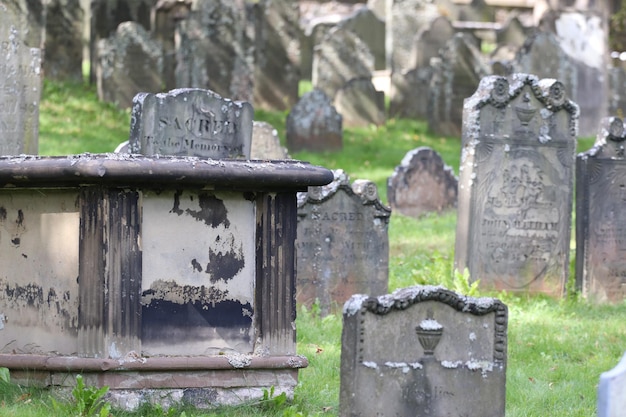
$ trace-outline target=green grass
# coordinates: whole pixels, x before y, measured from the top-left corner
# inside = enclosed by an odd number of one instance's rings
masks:
[[[500,293],[491,295],[502,299],[509,307],[507,390],[507,417],[537,416],[589,417],[596,414],[596,391],[600,373],[616,366],[626,347],[626,303],[612,306],[591,305],[574,294],[561,301],[541,296],[522,296]],[[146,407],[135,413],[113,411],[114,416],[278,416],[333,416],[338,414],[339,399],[341,314],[320,318],[314,305],[310,311],[300,307],[298,314],[298,351],[309,359],[309,367],[301,371],[294,400],[286,403],[268,401],[261,404],[201,411],[182,407],[166,411],[153,407]],[[353,179],[370,179],[377,184],[382,201],[386,202],[386,181],[408,150],[427,145],[440,153],[444,161],[458,173],[461,140],[430,135],[424,122],[391,120],[381,128],[345,129],[342,152],[320,153],[297,152],[293,157],[331,168],[343,168]],[[40,154],[51,155],[86,152],[109,152],[128,136],[129,114],[96,101],[93,88],[75,84],[47,83],[41,105]],[[449,281],[452,274],[456,212],[451,212],[414,219],[395,214],[391,218],[389,230],[390,246],[390,290],[422,283],[434,284]],[[3,385],[0,380],[0,416],[42,416],[55,415],[47,391]],[[256,111],[255,119],[270,122],[284,139],[285,113]],[[592,146],[593,139],[581,139],[577,151],[583,151]]]

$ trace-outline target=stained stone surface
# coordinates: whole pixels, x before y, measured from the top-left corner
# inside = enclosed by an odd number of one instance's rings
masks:
[[[298,193],[298,224],[296,245],[297,261],[297,302],[309,306],[318,299],[322,314],[328,314],[335,307],[340,306],[355,293],[365,293],[379,295],[387,292],[388,284],[388,262],[389,250],[388,227],[391,210],[383,205],[379,200],[376,185],[368,180],[357,180],[351,186],[349,177],[342,171],[338,170],[332,183],[322,187],[309,187],[308,192]]]
[[[286,136],[287,146],[290,152],[296,152],[301,150],[322,151],[329,150],[329,151],[342,149],[342,117],[337,111],[326,94],[317,88],[304,94],[289,113],[286,120]]]
[[[508,308],[498,300],[490,298],[477,299],[457,294],[440,287],[416,286],[398,290],[391,294],[375,297],[360,294],[352,296],[344,305],[341,361],[340,416],[378,416],[385,417],[408,416],[466,416],[503,417],[505,410],[505,386],[506,380]]]
[[[575,147],[576,143],[578,106],[567,98],[564,84],[553,79],[540,80],[533,75],[515,74],[509,77],[490,76],[483,78],[476,92],[464,102],[464,108],[455,257],[455,267],[460,270],[468,268],[472,280],[480,279],[481,287],[501,290],[527,292],[541,292],[557,296],[562,295],[568,275]]]
[[[42,76],[41,66],[42,56],[39,46],[40,39],[37,35],[41,28],[34,27],[29,20],[34,14],[20,1],[0,3],[0,55],[3,59],[0,63],[0,155],[38,154],[39,105],[41,92]]]
[[[577,156],[576,175],[576,232],[577,246],[576,281],[584,296],[596,302],[622,302],[626,297],[626,214],[623,209],[626,199],[626,169],[624,124],[620,118],[604,119],[593,148]]]
[[[403,72],[395,72],[391,74],[390,83],[390,98],[389,113],[390,117],[417,119],[423,120],[428,117],[429,99],[429,94],[415,94],[416,91],[429,91],[431,81],[433,73],[433,68],[429,66],[425,67]]]
[[[622,417],[626,408],[626,353],[615,368],[601,374],[598,389],[598,417]]]
[[[430,65],[431,58],[439,56],[440,49],[444,47],[449,40],[453,38],[455,31],[449,19],[444,16],[439,16],[434,19],[425,27],[420,30],[416,36],[412,50],[411,61],[411,68],[422,68]]]
[[[290,159],[287,150],[281,146],[277,131],[272,125],[266,122],[258,121],[253,121],[251,151],[250,159],[278,160],[285,159]]]
[[[386,68],[385,47],[385,22],[376,16],[375,12],[366,6],[362,6],[350,15],[339,22],[339,25],[355,33],[368,47],[374,58],[374,70],[383,70]]]
[[[210,90],[192,89],[177,89],[169,92],[156,94],[141,93],[134,97],[132,109],[129,148],[130,152],[148,155],[164,155],[195,156],[207,158],[249,158],[252,133],[253,110],[251,104],[244,102],[238,102],[223,98]]]
[[[370,125],[380,126],[386,122],[384,100],[384,93],[376,90],[372,82],[371,77],[355,78],[349,81],[338,90],[333,101],[334,105],[338,112],[342,117],[343,125],[349,127],[366,127]]]
[[[426,147],[420,147],[408,152],[389,178],[387,184],[387,196],[392,210],[407,216],[417,217],[430,212],[441,212],[456,206],[458,181],[451,167],[445,165],[440,155],[435,151]]]
[[[153,40],[148,32],[140,24],[133,22],[124,22],[118,26],[116,33],[111,37],[101,40],[98,44],[98,59],[97,78],[98,96],[101,100],[117,104],[121,108],[125,109],[131,107],[136,94],[143,92],[156,93],[160,92],[163,82],[163,57],[161,45]]]
[[[46,30],[44,70],[47,78],[65,80],[82,81],[83,39],[83,19],[84,13],[79,0],[54,0],[47,3],[46,10]]]

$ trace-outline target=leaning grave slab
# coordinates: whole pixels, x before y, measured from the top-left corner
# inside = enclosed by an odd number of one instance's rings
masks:
[[[415,286],[398,290],[391,294],[375,297],[355,295],[344,305],[341,362],[340,417],[373,416],[388,417],[403,416],[466,416],[503,417],[505,410],[508,308],[497,299],[465,297],[441,287]]]
[[[626,136],[623,121],[617,117],[603,119],[595,144],[590,150],[579,154],[576,160],[576,284],[586,298],[596,302],[609,302],[620,303],[626,298],[626,213],[623,209],[626,198],[626,172],[625,145]]]
[[[295,331],[295,245],[297,217],[296,192],[332,181],[333,172],[298,161],[261,161],[175,156],[158,153],[151,156],[133,154],[73,155],[65,157],[0,157],[0,337],[8,342],[0,350],[0,367],[10,368],[14,380],[53,386],[74,386],[73,376],[82,372],[86,384],[110,387],[110,401],[127,410],[145,401],[186,401],[199,407],[240,402],[260,397],[269,386],[291,395],[297,382],[298,369],[307,365],[307,359],[296,354]],[[181,127],[207,125],[206,113],[177,107],[168,116],[181,120]],[[238,134],[249,135],[253,126],[245,120]],[[199,139],[180,135],[180,144]],[[238,137],[236,143],[249,143],[250,137]],[[224,125],[241,122],[231,118]],[[200,109],[210,109],[209,102]]]
[[[455,267],[460,270],[468,269],[472,280],[480,279],[481,286],[497,290],[541,292],[556,296],[563,295],[569,267],[570,232],[578,106],[566,98],[563,85],[558,81],[551,79],[540,80],[533,75],[515,74],[509,77],[490,76],[483,78],[476,92],[464,102],[464,110],[455,255]]]

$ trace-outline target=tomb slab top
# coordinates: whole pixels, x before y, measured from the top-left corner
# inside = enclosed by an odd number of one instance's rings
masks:
[[[9,157],[0,157],[0,188],[30,188],[41,187],[45,188],[67,186],[91,185],[164,187],[171,186],[199,186],[211,188],[258,190],[291,189],[302,190],[309,186],[318,186],[330,183],[333,179],[333,172],[325,168],[294,160],[250,160],[206,159],[193,157],[156,156],[152,157],[126,154],[79,154],[59,157],[43,157],[28,155]]]

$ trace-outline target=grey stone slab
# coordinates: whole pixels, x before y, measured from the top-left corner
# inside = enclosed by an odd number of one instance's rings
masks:
[[[33,15],[23,2],[7,2],[0,3],[0,55],[2,59],[0,66],[0,155],[38,154],[39,112],[39,106],[43,73],[41,69],[42,54],[39,48],[41,39],[35,35],[41,32],[41,28],[34,26],[30,20]]]
[[[465,101],[464,108],[455,257],[455,266],[460,270],[467,268],[473,280],[479,279],[482,287],[501,290],[527,292],[541,292],[557,296],[562,296],[569,269],[570,235],[578,109],[576,104],[566,97],[564,84],[553,79],[541,80],[532,75],[515,74],[509,77],[490,76],[483,78],[476,92]]]
[[[343,122],[342,117],[337,111],[326,94],[318,89],[314,89],[301,97],[288,115],[286,121],[286,136],[287,146],[290,152],[296,152],[301,150],[320,151],[330,151],[342,149]]]
[[[286,149],[281,145],[277,130],[270,124],[266,122],[254,121],[253,124],[251,150],[251,159],[263,159],[267,160],[278,159],[291,159]]]
[[[456,32],[448,18],[444,16],[438,16],[432,20],[429,24],[421,29],[415,37],[415,42],[411,52],[411,68],[420,68],[429,66],[431,58],[440,56],[440,50],[446,45],[449,40],[453,38]]]
[[[454,293],[441,287],[417,286],[398,290],[391,294],[375,297],[359,294],[350,298],[344,305],[341,361],[340,416],[377,416],[384,417],[407,416],[466,416],[503,417],[505,412],[508,308],[498,300],[490,298],[475,299]]]
[[[341,114],[344,126],[351,127],[366,127],[370,125],[380,126],[386,122],[384,99],[384,93],[376,90],[370,77],[352,79],[342,86],[336,93],[333,103],[339,114]]]
[[[253,110],[251,104],[244,102],[238,102],[223,98],[212,91],[197,89],[177,89],[169,92],[156,94],[140,93],[133,100],[129,146],[131,153],[138,153],[146,155],[186,155],[207,158],[249,158],[252,133]]]
[[[368,47],[374,58],[374,70],[384,70],[386,67],[385,42],[385,22],[376,16],[375,12],[371,10],[366,6],[362,6],[349,16],[339,22],[338,25],[350,30],[356,34]]]
[[[378,295],[386,293],[388,286],[388,265],[389,249],[388,226],[391,211],[380,202],[375,184],[366,180],[357,180],[351,186],[349,177],[342,171],[338,170],[332,183],[322,187],[310,187],[306,193],[298,193],[298,228],[296,244],[297,262],[297,302],[310,306],[317,300],[324,315],[341,306],[353,294],[362,292]]]
[[[601,374],[598,389],[598,417],[619,417],[623,416],[626,409],[626,353],[615,368]]]
[[[46,3],[46,16],[45,59],[43,64],[46,77],[50,79],[82,81],[83,77],[82,67],[83,55],[83,49],[84,13],[79,0],[53,0]]]
[[[140,25],[134,22],[125,22],[119,25],[114,35],[108,38],[100,40],[97,50],[98,57],[97,64],[97,87],[99,100],[114,103],[122,109],[131,108],[134,96],[141,92],[156,93],[160,92],[163,84],[163,57],[161,45],[153,39],[147,31]]]
[[[435,151],[426,147],[420,147],[408,152],[389,178],[387,184],[387,194],[390,205],[393,211],[407,216],[418,217],[430,212],[439,212],[456,207],[458,189],[458,181],[451,167],[445,165],[440,155]]]
[[[626,214],[623,209],[626,199],[626,169],[624,124],[620,118],[604,119],[593,148],[577,156],[576,175],[576,274],[578,287],[588,299],[598,302],[623,302],[626,298],[626,222]]]
[[[429,91],[431,81],[433,74],[433,68],[429,66],[421,68],[415,69],[405,72],[395,72],[391,74],[390,81],[390,95],[389,113],[390,117],[406,118],[423,120],[428,118],[429,98],[429,94],[415,94],[416,91]]]

